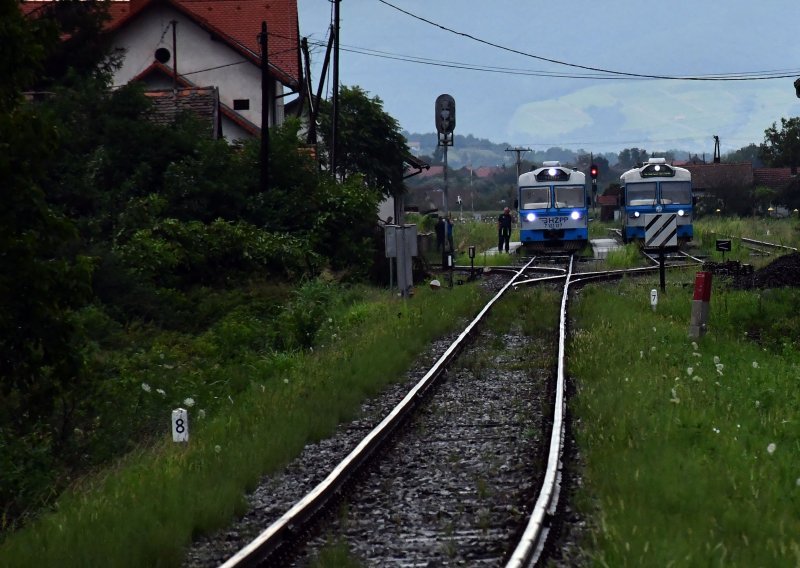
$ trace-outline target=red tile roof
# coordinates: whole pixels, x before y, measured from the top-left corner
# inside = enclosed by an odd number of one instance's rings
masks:
[[[236,124],[251,135],[255,136],[260,134],[261,130],[259,126],[249,121],[226,105],[217,100],[218,107],[222,115]],[[172,69],[156,61],[134,78],[133,81],[144,80],[148,77],[155,74],[161,74],[169,78],[172,78]],[[183,89],[195,89],[199,87],[179,74],[177,82],[178,86]],[[146,94],[156,91],[146,91]]]
[[[295,89],[300,83],[299,34],[297,0],[131,0],[108,2],[110,20],[105,27],[111,31],[123,26],[150,5],[159,2],[170,4],[256,64],[260,62],[260,48],[257,37],[261,30],[261,22],[266,20],[269,34],[268,45],[270,66],[278,79]],[[53,0],[29,0],[21,2],[20,7],[24,14],[32,14]]]
[[[180,112],[190,112],[209,126],[208,135],[215,139],[219,137],[220,130],[219,123],[219,97],[217,87],[189,87],[175,90],[169,89],[146,91],[145,95],[151,100],[154,106],[154,111],[149,117],[153,122],[164,125],[172,124]]]
[[[755,185],[766,186],[775,189],[780,189],[792,181],[797,176],[792,174],[790,167],[783,168],[754,168],[753,173],[754,181]]]
[[[750,162],[744,163],[730,163],[688,164],[681,166],[689,170],[692,176],[692,186],[699,190],[713,188],[738,187],[750,187],[753,183],[753,168]]]

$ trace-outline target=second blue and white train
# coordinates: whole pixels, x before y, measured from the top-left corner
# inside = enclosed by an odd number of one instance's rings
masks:
[[[622,234],[624,242],[643,242],[645,238],[645,215],[666,214],[675,214],[677,218],[677,237],[679,244],[689,241],[693,238],[693,199],[691,173],[687,169],[666,164],[665,158],[650,158],[647,162],[636,168],[628,170],[620,177],[623,193],[622,216]]]

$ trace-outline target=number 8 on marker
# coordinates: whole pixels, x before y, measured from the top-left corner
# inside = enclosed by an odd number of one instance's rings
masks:
[[[172,434],[174,442],[188,442],[189,437],[188,424],[188,414],[186,410],[187,409],[179,408],[172,411]]]

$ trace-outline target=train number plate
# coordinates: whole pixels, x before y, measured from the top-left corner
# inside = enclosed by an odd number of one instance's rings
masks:
[[[541,219],[542,222],[546,228],[551,229],[559,228],[569,219],[565,215],[560,217],[545,217]]]

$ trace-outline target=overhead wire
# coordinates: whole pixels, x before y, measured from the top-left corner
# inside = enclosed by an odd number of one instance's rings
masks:
[[[572,63],[529,53],[482,39],[468,33],[458,31],[403,9],[385,0],[377,0],[381,3],[413,18],[438,28],[442,30],[492,47],[523,56],[559,65],[612,75],[622,78],[635,78],[696,81],[735,81],[764,80],[795,77],[798,72],[779,74],[783,71],[756,74],[752,72],[734,73],[718,73],[703,75],[688,75],[682,76],[649,74],[620,71],[591,66]]]

